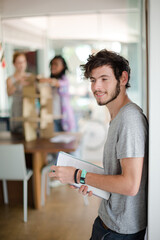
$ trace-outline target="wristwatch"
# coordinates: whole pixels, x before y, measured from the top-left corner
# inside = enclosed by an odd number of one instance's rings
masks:
[[[81,184],[85,184],[85,180],[87,172],[87,171],[83,169],[81,173],[80,182]]]

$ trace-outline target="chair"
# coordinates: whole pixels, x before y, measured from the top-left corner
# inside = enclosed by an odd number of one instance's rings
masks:
[[[48,174],[50,171],[50,167],[53,165],[55,165],[55,161],[51,161],[50,163],[42,168],[41,175],[41,206],[44,206],[45,204],[45,195],[49,196],[50,194],[50,187],[57,186],[61,185],[62,184],[58,181],[54,181],[52,185],[52,181],[50,181],[50,178]],[[86,206],[89,205],[88,196],[83,196],[84,202],[84,203]],[[74,155],[78,154],[74,152],[74,153],[72,152],[73,156]]]
[[[4,203],[8,205],[8,200],[7,181],[5,180],[22,180],[23,182],[23,206],[24,218],[24,222],[27,222],[27,189],[28,181],[32,175],[34,171],[27,169],[26,168],[25,157],[23,144],[13,144],[9,145],[0,145],[0,180],[2,180],[3,186]]]
[[[52,164],[49,164],[47,165],[42,168],[41,175],[41,206],[44,206],[45,204],[45,188],[47,191],[46,190],[48,196],[49,194],[50,196],[50,187],[49,185],[50,179],[48,175],[48,174],[50,170],[50,168]],[[46,176],[47,178],[47,185],[46,182]]]

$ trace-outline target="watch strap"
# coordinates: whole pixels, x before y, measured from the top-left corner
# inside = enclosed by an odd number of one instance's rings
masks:
[[[85,180],[87,172],[84,168],[81,173],[80,182],[81,184],[85,184]]]

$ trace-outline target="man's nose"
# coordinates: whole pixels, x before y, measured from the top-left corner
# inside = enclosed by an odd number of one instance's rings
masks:
[[[96,81],[94,86],[95,90],[99,90],[102,89],[102,81],[100,80],[98,80]]]

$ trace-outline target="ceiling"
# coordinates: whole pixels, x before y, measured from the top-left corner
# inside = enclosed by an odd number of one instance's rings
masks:
[[[3,20],[4,34],[7,39],[7,26],[11,26],[10,27],[9,33],[15,29],[27,32],[36,35],[45,36],[50,39],[57,40],[57,39],[76,40],[97,40],[127,42],[137,42],[139,38],[140,30],[140,15],[139,11],[134,11],[129,13],[120,12],[112,13],[114,12],[104,13],[85,14],[52,16],[32,17]]]
[[[81,3],[77,0],[62,0],[56,1],[44,0],[46,1],[38,0],[33,1],[29,0],[16,0],[12,1],[8,0],[0,0],[0,16],[2,20],[2,26],[3,30],[2,33],[4,42],[20,45],[24,45],[26,41],[32,47],[43,47],[45,39],[59,40],[64,41],[106,41],[127,43],[140,41],[139,39],[141,32],[140,25],[141,17],[141,0],[87,0],[81,0]]]

